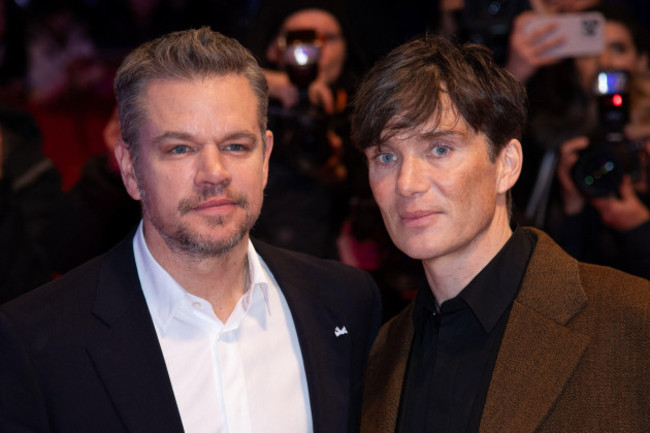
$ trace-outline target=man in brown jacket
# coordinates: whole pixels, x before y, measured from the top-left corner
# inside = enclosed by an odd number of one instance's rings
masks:
[[[650,282],[614,270],[577,262],[561,250],[547,235],[534,229],[512,228],[509,222],[509,191],[520,175],[523,157],[519,139],[526,124],[525,91],[513,77],[494,64],[485,48],[473,45],[458,46],[437,37],[425,37],[398,47],[372,69],[361,84],[354,104],[353,137],[368,159],[370,185],[392,240],[407,255],[422,260],[425,276],[413,302],[381,330],[367,363],[362,419],[362,433],[407,432],[646,432],[650,429]]]

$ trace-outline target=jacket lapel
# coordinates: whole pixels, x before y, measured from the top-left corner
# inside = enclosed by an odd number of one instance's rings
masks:
[[[318,275],[307,275],[303,269],[283,251],[269,246],[256,240],[255,247],[266,263],[277,282],[288,303],[297,333],[307,380],[314,431],[316,433],[339,433],[348,429],[348,422],[350,386],[350,364],[351,337],[349,334],[335,335],[335,328],[341,329],[346,324],[339,321],[341,315],[334,304],[329,302],[323,294],[328,288],[320,286]]]
[[[365,373],[361,422],[361,433],[394,433],[396,429],[402,389],[414,332],[412,317],[415,302],[411,302],[407,307],[381,329],[370,353]]]
[[[96,318],[96,325],[91,330],[87,350],[118,412],[129,432],[137,433],[158,432],[181,433],[183,428],[158,340],[139,282],[132,249],[132,237],[129,237],[108,254],[100,272],[97,285],[97,295],[93,312]]]
[[[570,329],[565,325],[586,305],[587,299],[580,285],[577,262],[568,256],[543,233],[535,231],[538,241],[517,297],[513,305],[492,377],[480,427],[480,432],[512,432],[523,433],[535,431],[543,420],[566,385],[589,342],[589,338]]]

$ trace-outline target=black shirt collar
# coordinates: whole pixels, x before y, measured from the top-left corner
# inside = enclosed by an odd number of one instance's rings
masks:
[[[415,300],[414,321],[416,329],[421,322],[421,316],[426,315],[455,311],[461,308],[469,307],[486,332],[490,332],[501,316],[510,306],[517,294],[536,241],[532,235],[517,227],[511,237],[497,254],[456,297],[445,301],[439,308],[425,278],[420,285]]]

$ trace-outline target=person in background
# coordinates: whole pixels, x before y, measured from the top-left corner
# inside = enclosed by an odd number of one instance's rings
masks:
[[[604,46],[601,54],[568,59],[542,69],[530,81],[531,117],[530,126],[525,139],[527,156],[530,160],[523,175],[524,179],[515,189],[515,203],[526,206],[517,213],[518,219],[544,228],[567,252],[582,261],[611,266],[646,278],[650,278],[650,250],[646,247],[650,242],[648,219],[648,199],[644,180],[640,177],[634,182],[626,177],[618,190],[614,189],[610,197],[594,199],[577,187],[572,172],[576,162],[592,142],[602,141],[596,138],[599,130],[608,129],[598,112],[604,109],[599,103],[595,88],[597,73],[601,71],[625,71],[628,75],[633,87],[629,92],[631,100],[643,98],[640,84],[647,69],[650,50],[647,33],[629,13],[615,6],[595,6],[586,11],[600,13],[606,18],[603,30]],[[643,116],[632,114],[632,122],[625,130],[625,141],[638,148],[638,173],[645,172],[645,152],[643,142],[646,136]],[[549,93],[550,86],[558,90]]]
[[[269,126],[275,136],[275,150],[271,157],[271,167],[264,208],[254,231],[255,236],[272,244],[326,258],[338,258],[336,239],[347,214],[349,195],[350,146],[347,140],[349,129],[347,101],[351,87],[350,71],[345,68],[347,48],[342,21],[335,14],[338,9],[303,8],[292,3],[282,3],[274,14],[286,13],[266,49],[266,58],[276,69],[265,69],[270,91]],[[301,70],[299,66],[289,64],[287,57],[292,51],[291,41],[286,38],[296,31],[305,33],[303,44],[317,50],[320,54],[314,60],[313,75],[293,81],[293,70]]]
[[[509,36],[509,42],[506,62],[503,66],[520,82],[525,83],[540,69],[560,62],[561,58],[548,55],[548,51],[566,42],[562,36],[554,34],[557,24],[552,21],[529,32],[526,27],[538,16],[568,13],[578,13],[600,5],[600,0],[530,0],[530,9],[517,15],[513,22],[512,30]]]
[[[648,65],[650,50],[648,36],[631,17],[621,12],[617,14],[604,8],[606,18],[604,51],[598,56],[579,58],[575,60],[581,83],[586,92],[593,94],[597,76],[600,71],[623,71],[629,74],[629,100],[624,103],[629,106],[629,122],[622,130],[622,137],[611,143],[609,147],[630,148],[634,168],[626,168],[621,182],[607,194],[596,196],[591,195],[579,186],[573,169],[587,150],[593,148],[598,140],[595,128],[565,141],[560,146],[557,173],[562,218],[556,224],[558,242],[576,258],[592,263],[612,266],[645,278],[650,279],[650,186],[648,179],[650,147],[650,118],[647,114],[650,95],[650,79]],[[601,128],[607,128],[601,119],[596,125]],[[592,97],[592,106],[596,104],[595,97]],[[602,107],[591,111],[598,112]]]
[[[75,6],[70,0],[49,0],[31,4],[29,8],[29,24],[27,30],[28,67],[27,74],[27,87],[28,97],[31,102],[39,105],[56,103],[83,95],[103,94],[109,91],[110,75],[98,57],[95,47]]]
[[[64,194],[53,209],[46,236],[46,248],[51,266],[59,274],[65,273],[98,255],[102,254],[121,241],[133,228],[141,218],[139,203],[130,197],[123,184],[114,152],[115,145],[120,138],[120,127],[116,106],[103,131],[103,137],[106,148],[106,153],[91,156],[83,167],[80,179],[71,189]]]
[[[141,202],[143,217],[135,232],[110,251],[31,293],[0,307],[0,431],[124,433],[138,431],[166,433],[313,431],[327,433],[357,431],[363,366],[380,321],[380,296],[369,275],[355,268],[279,249],[250,239],[249,231],[259,217],[274,141],[266,126],[268,89],[264,74],[252,55],[236,41],[204,27],[165,35],[137,48],[121,64],[114,83],[122,136],[114,150],[128,195]]]
[[[443,38],[428,35],[397,48],[376,64],[361,82],[354,104],[352,127],[354,140],[367,156],[370,185],[392,240],[406,254],[421,261],[425,274],[412,304],[380,329],[365,370],[361,433],[618,431],[643,432],[650,430],[649,396],[650,376],[646,361],[650,356],[650,282],[613,269],[581,263],[568,255],[542,231],[510,225],[510,190],[517,181],[523,162],[520,139],[526,124],[526,95],[523,87],[512,75],[495,64],[488,49],[477,45],[456,45]]]
[[[578,13],[599,4],[600,0],[532,0],[528,11],[524,11],[515,18],[509,38],[507,58],[504,67],[518,80],[526,85],[529,101],[529,124],[523,138],[526,161],[520,179],[513,190],[513,211],[518,221],[548,230],[547,222],[555,169],[560,143],[586,128],[585,104],[588,99],[580,84],[573,58],[559,57],[548,52],[567,42],[564,36],[556,33],[558,24],[552,18],[567,13]],[[529,25],[539,17],[552,17],[544,25],[540,25],[533,31],[529,31]],[[553,228],[548,232],[553,235]]]
[[[320,52],[316,77],[308,85],[308,97],[311,104],[322,108],[325,113],[332,114],[345,108],[347,103],[347,96],[341,92],[349,93],[356,83],[355,74],[349,64],[350,50],[356,47],[353,41],[348,42],[349,26],[347,20],[347,9],[342,2],[296,1],[286,0],[278,3],[262,2],[258,28],[250,33],[249,43],[263,58],[263,63],[267,66],[265,74],[269,83],[270,99],[279,102],[282,107],[295,107],[299,102],[299,87],[291,80],[287,70],[285,56],[287,45],[286,37],[289,32],[297,30],[315,30],[317,42]]]
[[[26,113],[6,108],[0,108],[0,304],[10,300],[52,279],[52,272],[43,249],[46,224],[53,206],[60,194],[61,178],[50,160],[44,157],[40,149],[40,133],[32,117]]]

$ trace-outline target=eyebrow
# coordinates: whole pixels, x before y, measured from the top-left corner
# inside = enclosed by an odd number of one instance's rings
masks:
[[[155,144],[159,144],[170,140],[191,141],[195,141],[194,136],[190,134],[185,132],[173,131],[167,131],[153,138],[152,142]],[[220,141],[226,141],[243,139],[247,139],[253,141],[257,141],[257,135],[251,132],[247,131],[235,131],[223,137]]]
[[[440,138],[455,137],[463,137],[467,134],[463,131],[449,130],[433,130],[429,131],[426,131],[413,134],[422,139],[429,140]]]
[[[466,133],[462,131],[450,130],[443,130],[431,129],[433,130],[417,131],[404,132],[401,134],[409,134],[408,137],[411,138],[415,137],[420,140],[424,140],[426,141],[433,140],[441,138],[449,138],[462,137],[466,136]],[[401,133],[396,133],[398,134],[393,134],[389,137],[381,140],[373,146],[368,146],[368,148],[372,147],[376,147],[380,148],[385,145]]]

